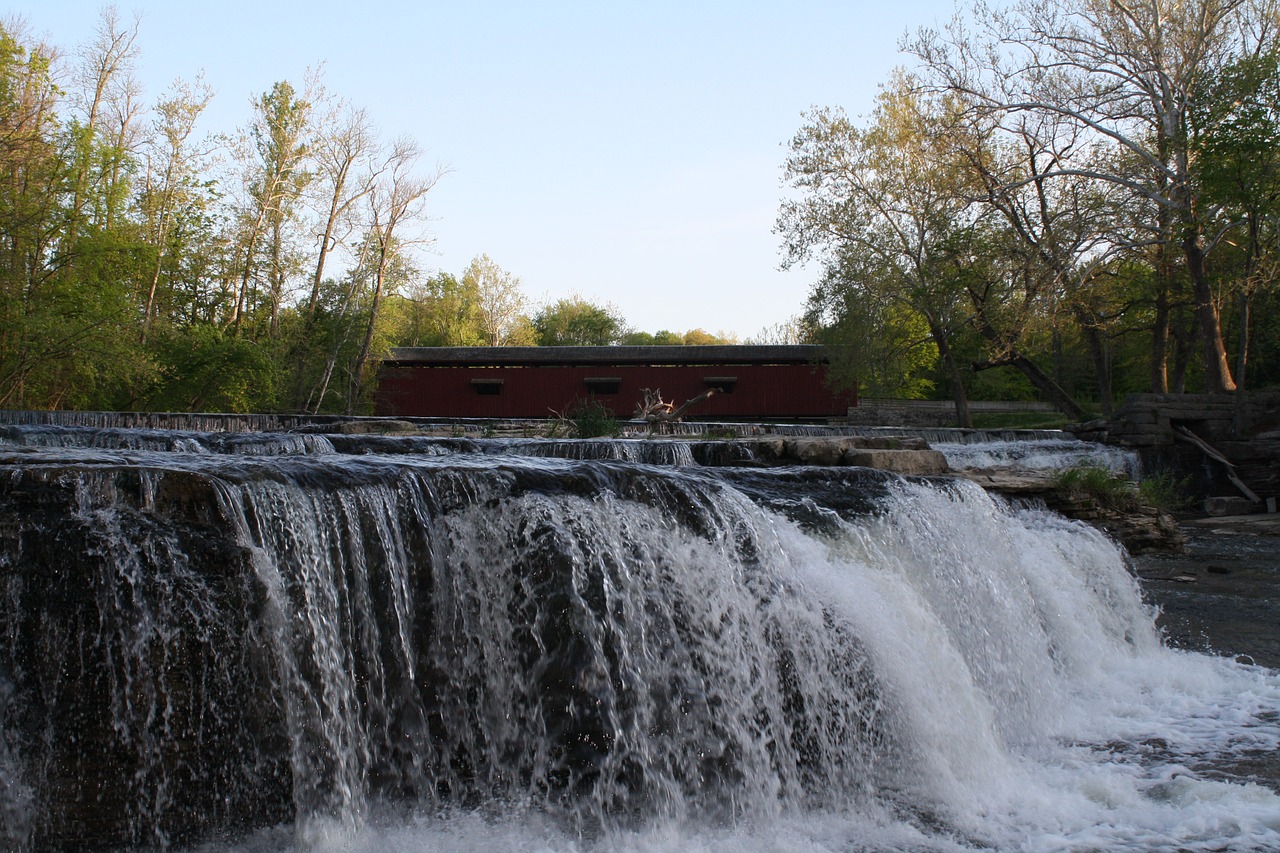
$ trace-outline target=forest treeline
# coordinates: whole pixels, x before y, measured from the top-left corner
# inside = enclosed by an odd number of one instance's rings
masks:
[[[178,82],[150,101],[138,84],[139,29],[107,7],[89,42],[68,53],[32,36],[19,19],[0,23],[0,407],[122,410],[356,412],[367,410],[380,360],[392,346],[645,343],[694,344],[728,340],[704,331],[643,333],[631,330],[615,309],[577,295],[535,307],[516,277],[482,254],[456,274],[422,269],[423,250],[431,244],[427,215],[428,194],[448,169],[426,164],[417,140],[382,138],[367,111],[325,89],[320,73],[307,72],[299,82],[278,81],[253,99],[246,123],[232,134],[201,134],[197,127],[214,94],[204,79]]]
[[[1272,0],[1021,0],[1001,9],[980,3],[943,26],[917,30],[902,42],[911,61],[884,82],[871,115],[856,120],[837,107],[813,108],[790,144],[785,175],[790,192],[776,223],[787,264],[818,260],[822,273],[809,298],[804,324],[816,338],[838,348],[840,373],[859,379],[864,395],[953,398],[963,424],[968,423],[967,398],[1045,398],[1073,418],[1107,412],[1125,392],[1229,391],[1280,383],[1280,299],[1276,287],[1280,240],[1280,14]]]

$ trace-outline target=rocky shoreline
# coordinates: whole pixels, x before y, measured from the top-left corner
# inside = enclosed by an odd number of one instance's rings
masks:
[[[989,468],[956,472],[955,476],[970,480],[990,491],[1014,500],[1037,501],[1067,517],[1083,521],[1101,529],[1124,546],[1133,555],[1157,552],[1177,553],[1182,550],[1187,538],[1173,514],[1160,509],[1144,506],[1136,506],[1125,509],[1105,506],[1089,496],[1075,494],[1059,486],[1052,472],[1038,472],[1010,469]]]

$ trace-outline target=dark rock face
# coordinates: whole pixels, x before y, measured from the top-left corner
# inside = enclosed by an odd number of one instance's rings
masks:
[[[843,436],[839,437],[773,437],[713,443],[729,448],[736,448],[738,453],[713,455],[697,448],[707,443],[694,443],[694,456],[704,464],[723,464],[720,459],[728,459],[727,464],[742,464],[742,458],[766,465],[784,465],[869,467],[901,474],[923,476],[941,474],[948,471],[947,459],[939,452],[931,449],[923,439],[914,437],[879,437]]]
[[[106,844],[164,845],[208,830],[282,820],[291,812],[291,782],[283,711],[270,690],[270,669],[257,624],[264,593],[248,568],[249,554],[225,536],[226,520],[207,481],[178,474],[159,481],[139,470],[109,470],[90,476],[45,468],[5,479],[0,496],[0,588],[7,606],[0,608],[0,671],[10,694],[5,737],[24,745],[22,759],[35,783],[33,824],[24,828],[36,848],[97,849]]]
[[[661,814],[676,801],[724,815],[765,791],[819,801],[857,788],[880,744],[876,684],[857,638],[827,627],[820,603],[800,600],[763,568],[771,548],[752,524],[754,509],[713,478],[694,480],[637,466],[486,462],[439,467],[366,457],[205,461],[195,453],[168,469],[122,464],[97,454],[88,463],[9,467],[0,488],[0,774],[25,788],[7,795],[4,843],[15,848],[82,850],[167,846],[318,815],[360,815],[369,801],[468,808],[497,799],[545,808],[585,832],[604,815]],[[724,574],[693,570],[682,562],[689,551],[726,568]],[[833,497],[862,482],[857,472],[846,472]]]

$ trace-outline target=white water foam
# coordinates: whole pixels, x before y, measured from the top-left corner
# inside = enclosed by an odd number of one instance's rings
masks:
[[[767,801],[767,783],[745,790],[751,799],[710,824],[675,784],[665,815],[638,827],[611,827],[580,833],[531,809],[492,803],[481,811],[379,816],[376,804],[363,823],[320,818],[203,850],[472,851],[806,853],[834,851],[1077,850],[1261,851],[1280,848],[1280,794],[1214,770],[1238,759],[1272,755],[1280,745],[1280,673],[1162,647],[1119,549],[1092,529],[1040,511],[1014,511],[967,484],[944,490],[903,483],[879,516],[846,519],[836,535],[813,536],[780,516],[757,510],[755,528],[765,573],[795,592],[789,618],[810,619],[812,600],[860,640],[875,673],[888,740],[865,768],[875,782],[871,796],[842,795],[843,802]],[[707,685],[724,702],[753,687],[759,652],[744,622],[732,542],[690,538],[655,515],[605,498],[558,501],[531,495],[507,506],[502,519],[464,514],[451,521],[448,540],[459,565],[492,568],[489,578],[458,575],[459,612],[484,623],[508,618],[500,599],[509,534],[535,515],[579,543],[571,549],[577,573],[612,564],[630,567],[617,578],[637,585],[615,593],[619,604],[654,583],[687,585],[690,601],[703,600],[707,618],[736,626],[707,654],[724,665],[721,683]],[[682,758],[644,737],[643,725],[631,745],[649,761],[671,766]],[[720,708],[727,726],[747,720],[759,693],[735,709]],[[628,646],[638,657],[655,652],[636,634]],[[735,731],[740,750],[755,749],[754,734]],[[520,690],[514,669],[491,682]],[[493,629],[477,624],[462,631],[473,638]],[[730,530],[742,506],[727,512]],[[762,754],[755,772],[770,773]]]

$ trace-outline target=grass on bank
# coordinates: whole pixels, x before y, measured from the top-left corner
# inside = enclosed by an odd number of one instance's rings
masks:
[[[1166,472],[1145,478],[1136,484],[1123,474],[1098,465],[1083,464],[1058,472],[1053,479],[1055,487],[1070,497],[1091,499],[1101,507],[1117,511],[1131,511],[1143,508],[1172,511],[1184,508],[1193,500],[1188,489],[1189,478],[1178,478]]]

